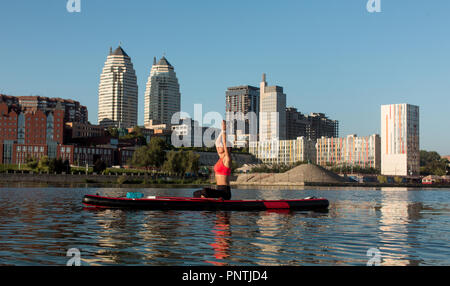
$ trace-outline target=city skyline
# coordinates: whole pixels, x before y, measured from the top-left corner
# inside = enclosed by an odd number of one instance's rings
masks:
[[[450,43],[443,35],[450,21],[445,13],[450,4],[442,0],[429,5],[418,1],[406,7],[397,3],[383,3],[383,13],[369,14],[365,9],[365,3],[297,2],[287,2],[282,5],[264,1],[243,3],[231,2],[221,3],[213,7],[179,2],[167,3],[125,3],[110,1],[107,6],[114,17],[124,11],[134,11],[132,20],[110,30],[104,5],[83,1],[82,13],[69,14],[61,3],[19,3],[9,2],[0,4],[0,14],[5,21],[18,23],[14,27],[0,28],[2,34],[7,40],[1,48],[0,93],[16,96],[37,95],[52,97],[71,98],[89,107],[89,121],[96,123],[96,93],[106,48],[122,41],[124,48],[132,57],[138,79],[139,93],[138,125],[143,125],[145,85],[153,55],[166,53],[176,67],[183,100],[181,109],[191,114],[195,103],[203,103],[205,112],[216,111],[224,114],[223,93],[228,86],[257,85],[262,72],[269,74],[272,81],[283,87],[287,97],[287,106],[295,106],[301,112],[323,112],[340,122],[341,135],[354,134],[365,136],[380,132],[379,107],[384,104],[407,103],[421,106],[421,149],[435,150],[444,155],[450,154],[450,134],[441,131],[435,122],[444,122],[449,104],[450,60],[448,53]],[[147,29],[145,11],[167,9],[179,20],[170,23],[155,12],[151,17],[169,24],[152,30],[153,36],[147,39],[138,32]],[[285,16],[277,23],[267,24],[262,18],[270,14],[272,10]],[[277,40],[261,42],[262,34],[266,38],[280,39],[282,46]],[[252,35],[245,44],[234,44]],[[227,15],[242,22],[231,23]],[[129,33],[130,29],[136,29],[137,33]],[[243,16],[248,14],[249,18],[244,21]],[[324,17],[317,17],[320,10]],[[315,12],[316,18],[308,15]]]

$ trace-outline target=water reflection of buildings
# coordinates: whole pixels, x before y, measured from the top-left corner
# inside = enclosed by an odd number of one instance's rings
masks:
[[[98,228],[96,228],[98,238],[96,242],[98,248],[97,252],[92,254],[92,258],[83,258],[83,260],[91,264],[137,265],[152,263],[156,260],[170,256],[170,259],[182,261],[183,257],[180,254],[170,250],[168,246],[177,244],[176,239],[182,235],[179,233],[180,223],[180,218],[174,211],[173,218],[168,220],[168,212],[137,212],[118,210],[106,210],[96,212]],[[167,222],[163,225],[154,222],[165,221]]]
[[[124,244],[126,240],[118,239],[118,236],[126,225],[126,212],[119,210],[108,210],[110,209],[101,211],[94,210],[96,218],[95,221],[99,224],[95,231],[98,238],[95,243],[97,250],[96,252],[87,257],[83,256],[83,260],[92,265],[116,264],[122,262],[117,250],[126,247]]]
[[[414,194],[406,188],[382,188],[382,195],[380,212],[381,213],[379,229],[381,230],[380,237],[380,241],[381,245],[379,249],[381,253],[381,261],[382,265],[398,266],[409,265],[417,265],[419,261],[413,256],[414,252],[414,247],[420,247],[419,243],[417,240],[417,234],[411,233],[418,230],[411,230],[409,224],[421,218],[420,212],[423,208],[422,203],[414,202],[413,197]]]
[[[281,246],[276,243],[276,239],[279,235],[281,231],[282,227],[285,223],[283,220],[282,215],[275,213],[262,213],[259,217],[256,222],[259,228],[260,235],[256,240],[261,242],[253,242],[252,244],[260,248],[261,255],[262,257],[260,259],[265,262],[262,264],[269,265],[275,265],[280,264],[278,257]]]

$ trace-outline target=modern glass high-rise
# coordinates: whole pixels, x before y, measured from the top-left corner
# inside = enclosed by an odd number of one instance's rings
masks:
[[[107,127],[130,128],[137,125],[138,101],[138,88],[136,74],[131,59],[123,49],[119,46],[115,51],[111,49],[106,61],[100,78],[99,91],[98,124]]]
[[[146,87],[145,96],[144,123],[146,125],[153,123],[171,125],[171,120],[173,115],[181,110],[181,100],[180,87],[173,67],[164,56],[156,64],[156,59],[155,57],[151,70]]]
[[[414,105],[406,104],[381,105],[381,171],[383,175],[410,176],[420,174],[420,156],[419,133],[419,107]]]

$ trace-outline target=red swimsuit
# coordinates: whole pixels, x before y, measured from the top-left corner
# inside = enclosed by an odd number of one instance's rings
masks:
[[[214,172],[215,170],[216,175],[223,175],[230,176],[231,174],[231,168],[226,167],[223,163],[223,159],[221,157],[217,162],[214,167]]]

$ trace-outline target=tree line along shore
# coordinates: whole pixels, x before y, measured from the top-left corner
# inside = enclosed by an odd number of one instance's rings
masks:
[[[200,164],[200,156],[196,150],[191,148],[173,148],[160,138],[152,138],[150,143],[137,149],[128,164],[128,168],[108,168],[103,161],[97,160],[93,166],[83,167],[70,165],[68,161],[43,157],[39,159],[29,158],[25,164],[17,165],[0,165],[0,174],[3,182],[8,176],[8,181],[20,180],[25,176],[16,176],[29,174],[52,175],[62,174],[67,175],[94,175],[95,177],[85,177],[84,182],[89,183],[144,184],[206,184],[213,183],[214,179],[211,165],[207,166]],[[234,175],[232,181],[233,185],[309,185],[313,184],[320,185],[353,185],[358,182],[353,181],[346,175],[353,173],[372,176],[372,180],[368,182],[360,182],[356,185],[385,186],[420,186],[419,182],[408,181],[401,177],[381,176],[378,169],[346,166],[341,167],[329,166],[322,167],[306,162],[298,162],[290,166],[280,165],[251,164],[246,170],[234,160],[232,170]],[[448,173],[448,161],[444,161],[436,152],[421,151],[421,169],[425,175]],[[34,181],[52,181],[49,176],[32,176]],[[67,180],[81,181],[71,176]],[[101,175],[110,177],[108,179],[99,179]],[[209,164],[213,163],[215,158],[211,158]],[[337,175],[338,171],[341,175]]]

